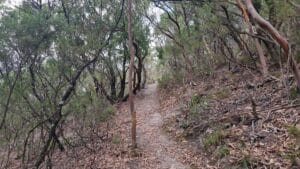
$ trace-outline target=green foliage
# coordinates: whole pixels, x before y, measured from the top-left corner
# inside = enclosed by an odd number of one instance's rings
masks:
[[[296,150],[298,149],[294,150],[296,149],[289,151],[285,156],[286,159],[290,160],[293,165],[298,166],[297,161],[298,158],[299,160],[300,156],[300,149]]]
[[[126,71],[128,63],[128,54],[126,24],[124,8],[121,14],[122,1],[72,1],[66,0],[62,3],[52,2],[39,4],[39,2],[24,2],[17,8],[6,8],[1,5],[0,32],[0,109],[1,119],[6,115],[4,127],[0,130],[0,149],[5,149],[13,143],[17,143],[10,151],[22,154],[24,147],[26,152],[24,159],[31,163],[38,158],[47,140],[50,129],[55,121],[59,120],[58,127],[66,132],[65,145],[71,140],[76,140],[77,133],[85,135],[96,125],[108,120],[114,115],[115,109],[108,100],[112,90],[111,83],[115,80],[116,96],[120,90],[120,81],[126,78]],[[145,2],[142,7],[134,11],[140,14],[133,17],[133,26],[134,40],[139,48],[139,53],[143,62],[149,54],[149,40],[150,28],[143,22],[142,13],[149,2]],[[54,149],[48,147],[45,153],[50,159],[52,154],[46,154]],[[96,81],[101,88],[96,94]],[[27,136],[30,141],[27,145],[23,145]],[[55,147],[56,142],[51,139],[51,146]],[[9,159],[3,159],[5,162],[10,163]],[[56,135],[62,140],[60,133]],[[123,97],[121,93],[118,99]]]
[[[163,58],[163,54],[164,56],[163,52],[163,48],[159,47],[156,48],[158,54],[157,55],[158,59],[162,60]]]
[[[181,128],[186,129],[190,126],[190,125],[189,121],[183,121],[180,125]]]
[[[284,154],[284,157],[290,160],[292,163],[293,164],[297,166],[298,164],[297,165],[297,160],[299,160],[300,156],[300,150],[299,146],[300,140],[300,130],[297,126],[291,125],[290,124],[287,128],[288,133],[292,135],[296,138],[295,142],[291,143],[289,146],[289,150],[287,154]]]
[[[195,106],[193,105],[201,104],[203,101],[203,97],[199,95],[193,95],[190,102],[190,106]]]
[[[206,134],[203,139],[203,144],[205,149],[209,149],[210,147],[215,146],[213,147],[221,145],[222,141],[225,137],[226,136],[224,132],[225,131],[223,131],[219,129],[216,130],[211,133]]]
[[[239,164],[238,164],[241,169],[250,169],[255,168],[257,162],[258,161],[250,156],[244,156],[239,162]]]
[[[220,159],[225,157],[229,155],[230,153],[230,151],[228,147],[229,146],[223,145],[219,147],[218,146],[217,153],[218,158],[220,158]]]
[[[74,114],[74,116],[84,124],[94,124],[106,121],[115,113],[115,108],[112,106],[105,100],[101,98],[97,97],[95,93],[82,91],[80,95],[77,93],[76,99],[73,100],[63,109],[66,114],[70,113]]]
[[[112,106],[108,106],[110,105],[106,106],[104,110],[101,112],[99,112],[99,114],[96,119],[98,121],[102,122],[107,121],[113,114],[114,116],[115,111],[116,111],[114,107]]]
[[[287,127],[287,131],[292,135],[300,139],[300,129],[293,125],[291,125]]]
[[[158,84],[159,88],[166,89],[167,89],[172,81],[172,78],[168,75],[164,74],[159,80],[158,78]]]
[[[112,143],[118,145],[121,143],[121,136],[119,135],[114,135],[112,138]]]
[[[247,56],[240,56],[239,60],[242,64],[247,65],[249,65],[254,63],[254,61],[251,57]]]
[[[170,87],[174,86],[174,84],[182,84],[183,78],[183,74],[178,72],[177,74],[169,74],[171,73],[162,74],[162,75],[158,80],[158,84],[159,88],[166,89]]]
[[[231,91],[229,88],[225,87],[224,88],[220,88],[213,94],[216,99],[225,99],[229,97],[230,97]]]
[[[209,106],[208,99],[204,96],[205,97],[196,95],[192,96],[191,100],[188,105],[188,110],[190,117],[190,118],[195,119],[199,118],[200,116],[208,110]]]
[[[169,8],[174,10],[168,11],[173,20],[172,22],[167,13],[163,13],[161,16],[158,28],[156,30],[158,36],[166,36],[167,39],[163,42],[162,50],[158,50],[158,57],[162,60],[161,62],[164,66],[168,66],[168,72],[176,72],[182,71],[190,75],[201,76],[211,74],[215,63],[219,62],[219,54],[211,53],[211,49],[207,49],[204,44],[203,39],[210,39],[210,34],[212,29],[222,36],[228,31],[222,27],[216,25],[221,23],[218,18],[214,13],[214,3],[210,3],[207,1],[196,7],[188,3],[184,4],[171,4]],[[206,45],[210,47],[211,41],[209,40]],[[162,7],[167,11],[170,9]],[[193,69],[192,73],[189,69]],[[185,12],[188,16],[184,15]],[[175,19],[176,25],[174,22]]]
[[[299,92],[297,88],[298,87],[292,87],[290,90],[289,95],[289,99],[292,100],[297,100],[295,99],[299,98]]]

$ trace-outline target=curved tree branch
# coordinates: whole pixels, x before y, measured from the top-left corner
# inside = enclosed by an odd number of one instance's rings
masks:
[[[286,58],[291,58],[289,59],[288,59],[294,73],[297,83],[298,89],[300,89],[300,72],[298,68],[297,69],[297,64],[295,60],[291,55],[290,48],[289,44],[286,38],[280,34],[278,30],[272,25],[262,17],[260,16],[256,10],[253,5],[252,0],[246,0],[244,1],[247,8],[247,12],[248,12],[250,16],[253,20],[255,22],[263,29],[267,31],[282,48],[284,51]]]

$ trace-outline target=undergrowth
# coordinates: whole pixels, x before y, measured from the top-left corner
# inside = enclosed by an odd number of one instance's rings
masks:
[[[180,72],[176,73],[166,73],[162,74],[162,75],[158,80],[158,87],[162,89],[166,89],[174,87],[177,83],[178,86],[178,84],[182,84],[182,83],[184,79],[184,74]]]
[[[203,144],[205,149],[208,150],[209,148],[218,146],[222,144],[222,141],[225,137],[225,135],[223,131],[219,129],[218,129],[214,131],[205,135],[203,139]]]

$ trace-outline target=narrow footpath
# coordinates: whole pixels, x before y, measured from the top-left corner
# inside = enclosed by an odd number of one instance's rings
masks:
[[[143,90],[141,94],[135,99],[135,103],[136,107],[138,124],[137,134],[138,140],[138,146],[143,149],[144,153],[151,157],[156,162],[153,167],[157,169],[183,169],[188,168],[178,160],[179,156],[178,155],[182,153],[175,141],[169,139],[167,135],[162,131],[163,119],[162,115],[159,111],[159,101],[157,91],[157,87],[156,83],[151,85],[147,86],[147,89]]]

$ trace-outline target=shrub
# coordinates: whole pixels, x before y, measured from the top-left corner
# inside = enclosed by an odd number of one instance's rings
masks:
[[[121,136],[119,135],[114,135],[112,138],[112,143],[117,145],[121,143]]]
[[[230,89],[228,88],[221,88],[217,90],[214,94],[215,98],[218,99],[224,99],[229,97],[231,93]]]
[[[114,115],[115,111],[115,108],[113,106],[109,105],[107,105],[107,106],[102,112],[98,112],[97,121],[103,122],[107,120],[113,115]]]
[[[170,88],[168,87],[172,87],[172,85],[177,84],[182,84],[184,78],[184,74],[182,72],[178,71],[178,72],[171,73],[167,73],[163,74],[162,75],[158,80],[158,84],[160,88],[165,89]]]
[[[197,95],[193,95],[189,103],[188,104],[188,108],[189,114],[190,114],[192,118],[196,118],[200,115],[208,110],[209,106],[209,105],[208,101],[206,97],[204,97]]]
[[[289,127],[288,125],[287,131],[294,136],[298,138],[300,138],[300,129],[295,126],[291,125]]]
[[[257,167],[256,163],[257,165],[258,161],[252,157],[250,156],[244,156],[239,162],[239,167],[242,169],[248,169],[255,168]]]
[[[202,101],[202,97],[198,95],[193,95],[191,99],[190,103],[192,106],[198,104],[200,104]]]
[[[169,83],[172,83],[172,79],[170,75],[165,74],[164,73],[160,79],[158,79],[158,82],[159,88],[163,88],[164,89],[169,88],[167,87],[171,84]]]
[[[226,145],[223,145],[219,147],[218,150],[217,155],[219,158],[223,158],[229,155],[230,154],[230,150],[229,149]]]
[[[212,146],[216,146],[221,145],[222,140],[224,139],[225,135],[223,132],[224,131],[218,130],[213,131],[212,133],[208,133],[203,139],[204,139],[203,142],[205,149],[207,149],[211,147]]]
[[[286,154],[285,158],[286,156],[286,159],[290,160],[293,165],[297,165],[297,159],[299,159],[300,155],[300,150],[291,150]]]
[[[299,96],[299,92],[297,88],[298,87],[294,87],[290,89],[289,95],[289,99],[292,100],[296,100]]]

